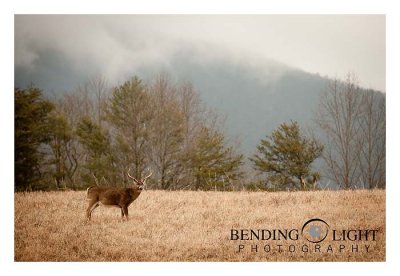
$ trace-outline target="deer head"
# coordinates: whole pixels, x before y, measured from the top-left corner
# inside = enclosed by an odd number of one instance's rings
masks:
[[[132,179],[135,185],[132,185],[138,188],[137,189],[141,191],[144,188],[146,180],[152,175],[152,171],[150,171],[150,172],[147,176],[142,179],[144,180],[138,180],[132,176],[131,176],[129,172],[130,172],[130,168],[129,168],[127,173],[128,177]]]

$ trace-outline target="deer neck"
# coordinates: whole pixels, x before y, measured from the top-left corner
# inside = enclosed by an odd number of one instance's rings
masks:
[[[137,198],[141,193],[141,191],[136,190],[132,188],[130,190],[131,195],[135,198]]]

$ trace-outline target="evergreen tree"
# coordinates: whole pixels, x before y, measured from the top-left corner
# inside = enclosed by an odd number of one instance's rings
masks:
[[[195,142],[195,149],[189,158],[195,178],[195,189],[209,190],[218,188],[220,189],[233,183],[230,182],[238,179],[243,175],[239,168],[243,163],[243,155],[235,155],[233,147],[225,146],[225,140],[224,135],[216,130],[203,126]]]
[[[111,145],[110,138],[106,132],[102,129],[88,117],[83,117],[79,123],[76,132],[79,138],[80,142],[86,150],[85,164],[83,166],[88,172],[82,176],[86,183],[93,183],[93,176],[95,181],[100,180],[104,177],[109,181],[114,179],[112,165],[113,158],[111,152]]]
[[[65,185],[65,181],[67,177],[71,178],[71,170],[73,170],[73,164],[68,164],[68,158],[69,150],[68,145],[73,135],[72,130],[65,116],[62,114],[53,113],[49,121],[49,137],[50,135],[49,144],[52,152],[52,156],[50,162],[55,168],[53,175],[55,179],[57,189],[62,188],[63,185]]]
[[[15,98],[15,190],[30,190],[40,188],[40,164],[43,159],[43,154],[40,150],[41,145],[49,141],[48,122],[49,118],[49,114],[53,108],[53,103],[43,99],[41,90],[32,86],[25,89],[15,88],[14,94]]]
[[[119,165],[117,166],[122,170],[120,175],[126,175],[126,171],[133,165],[131,174],[138,179],[142,177],[142,172],[149,163],[149,157],[148,150],[151,127],[151,121],[153,117],[152,105],[149,96],[146,92],[144,86],[139,78],[135,77],[122,85],[114,88],[111,97],[107,103],[106,114],[107,120],[111,125],[115,134],[116,150],[116,157]]]
[[[299,126],[297,122],[293,122],[290,124],[282,123],[278,129],[265,139],[262,139],[257,148],[258,153],[249,159],[253,162],[254,169],[267,174],[267,182],[275,188],[280,189],[288,187],[305,190],[312,188],[314,183],[310,183],[309,178],[317,179],[320,175],[315,172],[311,172],[311,165],[315,159],[321,156],[323,149],[323,145],[316,140],[307,138],[301,134]]]

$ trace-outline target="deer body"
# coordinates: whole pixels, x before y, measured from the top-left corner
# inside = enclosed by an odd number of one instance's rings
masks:
[[[90,221],[92,212],[101,205],[112,207],[112,206],[117,207],[121,209],[121,214],[122,218],[126,218],[128,221],[128,208],[131,203],[138,198],[142,191],[145,184],[146,179],[150,177],[152,173],[151,173],[141,181],[138,180],[129,175],[128,171],[128,176],[133,179],[134,182],[131,188],[115,188],[92,186],[87,189],[87,199],[89,202],[86,212],[87,221]]]

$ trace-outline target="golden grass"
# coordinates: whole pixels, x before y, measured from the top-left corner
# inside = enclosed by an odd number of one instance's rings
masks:
[[[86,193],[70,191],[66,192],[15,193],[15,261],[22,261],[385,261],[385,191],[326,191],[304,192],[238,192],[146,191],[129,207],[130,221],[121,221],[119,208],[100,207],[95,210],[90,223],[85,225]],[[377,241],[321,242],[321,252],[301,252],[300,247],[305,244],[311,248],[312,244],[301,239],[294,241],[230,241],[230,229],[271,229],[300,228],[309,219],[316,217],[323,219],[336,229],[378,229]],[[268,244],[273,248],[282,243],[284,252],[280,253],[276,250],[266,253],[263,248]],[[324,252],[329,242],[333,245],[334,252]],[[359,252],[351,252],[350,247],[355,244],[359,245]],[[291,244],[296,247],[296,252],[290,253],[287,247]],[[339,243],[347,247],[343,252],[338,252]],[[251,252],[251,245],[257,245],[258,252]],[[237,252],[239,244],[246,245],[244,250]],[[364,244],[370,245],[369,252],[365,252]]]

